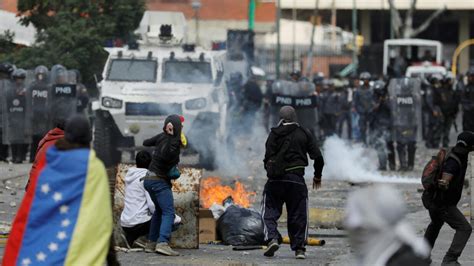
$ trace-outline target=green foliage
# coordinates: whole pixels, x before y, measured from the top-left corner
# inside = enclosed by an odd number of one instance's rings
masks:
[[[0,53],[5,53],[12,52],[15,46],[13,43],[13,41],[15,34],[9,30],[7,30],[3,32],[5,33],[0,34]]]
[[[138,26],[145,9],[145,0],[98,0],[94,1],[72,0],[18,0],[18,7],[21,17],[21,22],[25,25],[33,24],[38,30],[36,43],[31,47],[24,48],[17,52],[10,53],[11,61],[23,68],[32,68],[40,64],[50,67],[55,64],[61,64],[70,69],[79,69],[85,82],[93,82],[93,75],[102,71],[107,55],[103,48],[106,40],[119,38],[126,41],[130,35]],[[0,50],[0,60],[4,52]],[[0,45],[2,40],[0,35]]]

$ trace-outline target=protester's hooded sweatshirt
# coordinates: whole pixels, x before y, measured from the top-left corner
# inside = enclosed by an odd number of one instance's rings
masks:
[[[155,207],[148,193],[145,189],[143,184],[143,180],[148,170],[144,168],[139,168],[132,167],[128,171],[125,177],[125,192],[124,207],[123,211],[121,215],[121,226],[126,227],[130,227],[150,221],[155,208]]]
[[[29,184],[34,181],[31,179],[36,179],[44,164],[47,149],[52,146],[58,140],[64,137],[64,130],[56,127],[48,132],[39,143],[33,164],[30,172],[29,179],[25,188],[27,191]]]
[[[181,141],[180,137],[182,129],[182,124],[179,115],[171,115],[166,118],[163,129],[165,132],[165,128],[168,123],[172,124],[174,128],[174,135],[172,136],[164,132],[144,141],[142,145],[150,147],[154,146],[152,161],[149,167],[149,170],[159,177],[166,179],[168,179],[167,174],[170,170],[172,168],[178,164],[180,160],[179,155],[180,155]]]
[[[279,151],[285,138],[289,135],[291,139],[289,147],[284,156],[287,169],[296,169],[290,172],[297,173],[299,175],[304,176],[304,169],[308,164],[307,153],[311,159],[315,160],[314,167],[314,177],[321,177],[324,161],[323,157],[312,134],[306,129],[301,127],[296,123],[285,123],[281,122],[278,127],[272,128],[266,143],[266,151],[264,161],[265,166],[270,157],[279,152]]]

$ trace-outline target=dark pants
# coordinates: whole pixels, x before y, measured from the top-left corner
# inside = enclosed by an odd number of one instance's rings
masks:
[[[452,228],[456,231],[451,245],[449,249],[446,254],[446,257],[450,259],[455,260],[460,256],[468,241],[472,231],[472,228],[464,216],[456,206],[448,206],[444,207],[438,208],[433,208],[429,210],[431,221],[425,233],[425,237],[430,245],[434,247],[435,242],[444,223],[446,223]]]
[[[140,237],[148,235],[148,234],[150,230],[151,219],[150,221],[130,227],[122,227],[123,230],[125,234],[125,236],[130,247],[132,247],[132,244]]]
[[[441,141],[442,143],[442,147],[448,147],[449,145],[449,139],[450,131],[454,121],[454,117],[450,116],[445,116],[437,122],[434,129],[433,130],[432,141],[431,146],[434,148],[438,148],[440,143]]]
[[[435,148],[435,149],[439,148],[439,142],[443,134],[443,117],[440,116],[436,117],[432,115],[430,121],[430,130],[429,134],[427,138],[428,143],[427,147],[430,148]]]
[[[287,214],[287,224],[291,247],[292,250],[305,250],[307,238],[308,214],[308,191],[303,177],[290,174],[285,176],[285,180],[270,180],[266,183],[263,194],[262,211],[262,216],[264,223],[264,228],[265,240],[268,241],[275,239],[281,240],[281,236],[278,230],[278,220],[281,216],[283,204],[286,204]]]
[[[367,114],[359,114],[359,126],[361,141],[365,144],[367,144],[367,137],[369,125],[369,115]]]
[[[337,118],[337,132],[338,136],[342,138],[343,136],[343,131],[344,123],[347,123],[347,139],[352,139],[351,117],[350,111],[343,111]]]
[[[12,156],[12,161],[15,163],[19,163],[23,162],[26,158],[26,156],[28,145],[26,144],[10,144]]]
[[[37,134],[33,135],[32,136],[32,142],[30,146],[30,159],[29,157],[30,163],[34,162],[34,161],[36,154],[39,142],[40,142],[44,135],[38,134],[40,135]]]
[[[323,125],[324,137],[326,138],[336,134],[337,124],[337,116],[334,114],[329,114],[325,113],[324,115],[323,113]]]
[[[8,145],[4,145],[2,142],[2,130],[0,127],[0,161],[6,161],[9,155],[9,149]]]
[[[400,168],[403,170],[407,170],[408,168],[413,169],[414,167],[415,156],[416,150],[416,141],[409,141],[407,142],[397,142],[397,150],[400,164]]]
[[[171,186],[167,181],[163,180],[156,180],[144,179],[144,187],[148,192],[154,204],[156,209],[152,217],[148,239],[153,242],[157,242],[162,243],[162,242],[169,243],[171,236],[172,228],[175,216],[174,202],[172,193]]]
[[[474,118],[473,120],[474,114],[474,110],[470,110],[468,111],[464,110],[462,119],[463,121],[463,131],[474,131]]]

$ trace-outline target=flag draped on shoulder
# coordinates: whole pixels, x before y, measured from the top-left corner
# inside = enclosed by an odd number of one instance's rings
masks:
[[[40,165],[40,171],[26,194],[15,218],[7,244],[2,265],[103,265],[108,251],[110,237],[112,232],[112,214],[108,181],[105,169],[102,163],[96,156],[94,150],[84,149],[77,149],[62,151],[53,146],[47,151],[46,158]]]

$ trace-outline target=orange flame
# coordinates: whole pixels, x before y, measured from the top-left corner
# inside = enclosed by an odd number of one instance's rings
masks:
[[[201,181],[200,198],[201,204],[203,208],[207,208],[211,207],[215,203],[221,205],[224,200],[230,195],[233,199],[235,204],[240,206],[246,208],[250,207],[255,200],[256,192],[247,191],[242,183],[238,181],[235,182],[234,188],[227,186],[221,184],[221,179],[218,177],[207,177]]]

